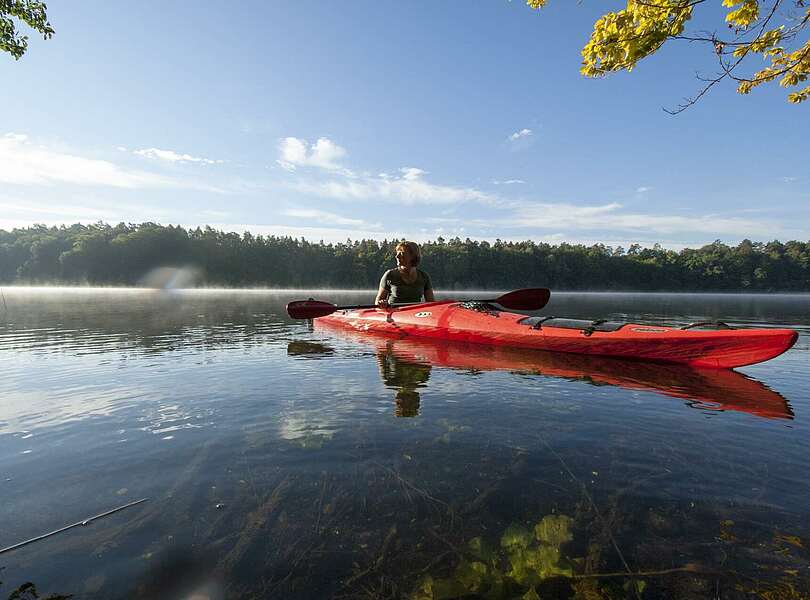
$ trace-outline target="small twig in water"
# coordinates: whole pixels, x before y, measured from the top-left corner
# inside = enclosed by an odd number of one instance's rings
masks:
[[[0,554],[6,553],[32,543],[52,536],[70,529],[80,526],[85,526],[98,519],[108,516],[125,509],[147,501],[150,498],[143,498],[124,505],[86,519],[47,533],[4,548],[0,550]]]
[[[315,530],[316,534],[320,534],[320,523],[322,512],[323,502],[326,488],[326,484],[327,476],[325,471],[322,478],[322,487],[320,496],[319,501],[317,507],[317,518],[315,526]]]
[[[660,570],[631,572],[617,572],[601,573],[575,574],[571,575],[571,579],[588,579],[611,578],[620,577],[624,578],[645,577],[652,577],[681,572],[687,572],[707,574],[715,573],[712,571],[707,571],[700,568],[696,565],[691,563],[681,567]]]
[[[460,549],[451,542],[442,536],[436,531],[432,528],[427,528],[427,531],[437,539],[446,545],[455,553],[458,558],[462,558],[463,554]]]
[[[542,435],[539,437],[550,453],[554,455],[574,482],[580,485],[583,493],[597,517],[607,532],[612,545],[617,553],[621,562],[625,568],[628,576],[632,576],[633,574],[613,535],[608,528],[604,519],[597,507],[585,484],[574,474],[560,454],[555,451]],[[632,588],[637,598],[638,596],[638,591]]]
[[[381,546],[380,551],[375,561],[367,568],[357,573],[348,579],[344,584],[344,589],[350,586],[367,575],[377,570],[383,563],[386,557],[387,552],[390,545],[397,532],[397,528],[396,525],[392,525]]]
[[[441,500],[433,496],[425,490],[418,487],[403,477],[396,471],[380,463],[373,463],[375,464],[396,478],[406,491],[409,488],[415,492],[424,499],[445,507],[449,509],[449,505]]]

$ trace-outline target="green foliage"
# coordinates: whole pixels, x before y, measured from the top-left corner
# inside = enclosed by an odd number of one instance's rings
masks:
[[[558,547],[567,542],[573,540],[570,530],[573,522],[571,518],[565,515],[546,515],[535,527],[535,536],[538,541],[553,546]]]
[[[574,538],[570,530],[574,520],[564,515],[547,515],[530,530],[520,524],[512,524],[503,533],[500,540],[500,552],[490,548],[481,537],[472,538],[467,546],[467,555],[460,560],[449,578],[425,577],[418,585],[413,595],[414,600],[441,600],[471,596],[495,600],[509,598],[522,598],[526,600],[534,600],[539,598],[536,588],[546,580],[559,577],[570,579],[574,574],[569,560],[562,555],[562,546]]]
[[[15,590],[8,596],[8,600],[69,600],[73,597],[72,595],[52,594],[44,598],[40,596],[35,585],[31,582],[26,582]]]
[[[719,74],[704,80],[705,86],[694,98],[690,99],[675,112],[679,112],[693,103],[715,84],[725,79],[736,81],[738,93],[745,94],[761,84],[777,81],[781,87],[795,87],[810,78],[810,42],[807,38],[807,28],[810,23],[810,9],[803,0],[788,2],[767,2],[763,0],[722,0],[722,6],[728,9],[721,33],[701,31],[688,32],[685,27],[703,0],[657,0],[653,2],[638,0],[626,0],[626,8],[604,14],[594,25],[590,39],[583,49],[581,73],[589,77],[600,77],[615,71],[631,71],[639,61],[655,53],[669,40],[682,40],[707,44],[718,62]],[[743,72],[743,61],[754,55],[771,64],[764,68]],[[799,103],[810,97],[810,85],[788,94],[788,102]],[[527,4],[534,9],[541,9],[548,0],[527,0]],[[789,10],[788,4],[794,4],[794,11]]]
[[[361,240],[334,244],[312,243],[303,239],[222,232],[209,227],[192,229],[154,224],[99,224],[50,227],[40,225],[0,232],[0,284],[48,283],[106,285],[137,285],[152,268],[193,266],[203,272],[202,286],[261,286],[279,288],[375,289],[384,270],[394,267],[394,241]],[[438,289],[505,289],[536,286],[560,290],[721,291],[810,291],[810,241],[756,243],[746,240],[733,247],[717,241],[701,248],[689,248],[678,252],[660,247],[642,248],[636,244],[626,250],[597,244],[592,246],[525,242],[481,241],[442,238],[423,244],[423,265]]]
[[[18,19],[42,35],[47,40],[53,36],[54,31],[47,19],[47,7],[45,3],[34,0],[0,0],[0,51],[9,52],[16,61],[26,52],[28,45],[28,36],[19,34],[15,26],[14,18]]]

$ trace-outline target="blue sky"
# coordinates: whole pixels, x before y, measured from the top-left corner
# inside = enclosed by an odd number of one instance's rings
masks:
[[[6,90],[0,112],[0,228],[80,222],[157,222],[325,240],[453,237],[621,245],[697,246],[713,241],[810,239],[810,182],[808,105],[788,105],[784,89],[763,87],[739,97],[730,85],[720,85],[692,109],[674,117],[663,112],[700,88],[694,72],[715,72],[707,49],[674,41],[630,73],[592,81],[579,76],[580,50],[600,12],[621,2],[577,3],[559,0],[537,13],[520,1],[453,2],[307,1],[237,3],[222,12],[222,3],[50,1],[48,13],[57,34],[48,42],[31,35],[29,51],[19,62],[0,55],[0,78]],[[715,29],[723,14],[717,2],[696,24]]]

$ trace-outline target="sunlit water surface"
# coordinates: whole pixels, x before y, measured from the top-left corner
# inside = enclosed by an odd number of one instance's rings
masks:
[[[146,497],[148,501],[0,555],[0,598],[30,580],[41,593],[73,594],[77,598],[522,597],[533,589],[543,598],[788,598],[808,593],[810,530],[810,395],[806,381],[810,371],[810,297],[643,294],[555,294],[544,314],[679,324],[712,318],[743,326],[789,326],[801,331],[798,345],[781,357],[718,379],[662,367],[504,353],[350,337],[286,317],[284,304],[307,295],[347,304],[368,301],[370,294],[243,291],[49,290],[5,288],[0,311],[0,547],[6,547]]]

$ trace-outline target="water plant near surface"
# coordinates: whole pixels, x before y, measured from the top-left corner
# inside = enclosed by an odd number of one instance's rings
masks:
[[[467,544],[464,558],[460,561],[450,577],[444,578],[425,577],[420,583],[413,595],[413,600],[441,600],[472,595],[493,599],[523,597],[528,600],[537,596],[536,586],[550,579],[561,577],[570,579],[573,574],[573,561],[564,556],[561,549],[563,545],[573,540],[572,527],[573,519],[566,515],[546,515],[530,529],[520,524],[514,523],[503,532],[498,548],[491,545],[482,537],[473,537]]]

